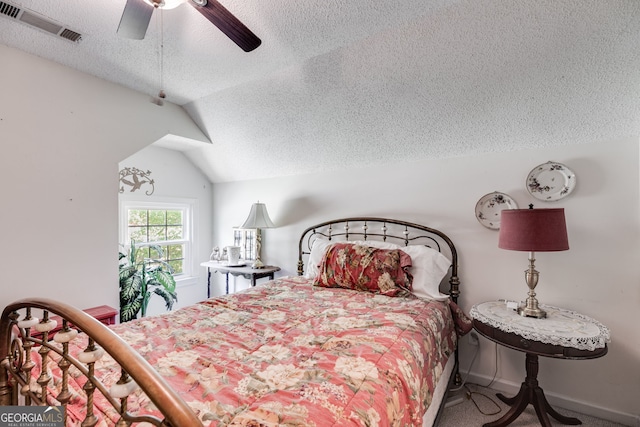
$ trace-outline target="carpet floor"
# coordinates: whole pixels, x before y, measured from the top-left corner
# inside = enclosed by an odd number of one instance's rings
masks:
[[[491,422],[501,418],[510,408],[495,396],[496,391],[472,385],[467,385],[471,393],[470,399],[464,388],[449,398],[449,402],[455,402],[456,397],[462,397],[462,402],[445,408],[438,427],[480,427],[485,423]],[[560,408],[554,408],[562,415],[578,418],[584,427],[622,427],[624,425],[567,410]],[[531,427],[540,426],[534,407],[530,404],[525,410],[509,427]],[[559,426],[564,425],[549,417],[553,426]]]

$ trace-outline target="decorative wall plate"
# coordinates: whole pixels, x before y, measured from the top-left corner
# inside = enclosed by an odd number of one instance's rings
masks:
[[[477,203],[475,209],[476,218],[485,227],[496,230],[500,228],[501,211],[507,209],[517,209],[518,207],[515,201],[507,194],[499,192],[495,192],[484,195]]]
[[[574,172],[565,165],[557,162],[550,161],[534,168],[527,177],[526,183],[527,189],[531,195],[540,200],[547,201],[557,201],[569,195],[574,189],[576,185],[576,176]]]

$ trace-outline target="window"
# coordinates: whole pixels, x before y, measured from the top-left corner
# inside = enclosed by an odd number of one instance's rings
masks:
[[[234,246],[240,247],[240,258],[246,260],[254,260],[256,253],[256,229],[248,229],[234,228]]]
[[[120,222],[121,243],[128,245],[133,241],[138,249],[137,254],[138,261],[142,261],[142,258],[159,259],[171,265],[175,277],[191,275],[192,232],[191,227],[193,211],[193,203],[184,202],[180,203],[168,202],[144,202],[132,200],[121,201]],[[157,249],[158,245],[162,251],[161,255]]]

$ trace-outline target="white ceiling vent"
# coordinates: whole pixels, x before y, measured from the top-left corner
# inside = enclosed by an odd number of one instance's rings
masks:
[[[24,9],[6,2],[0,0],[0,15],[22,23],[54,35],[69,41],[75,42],[79,42],[83,36],[79,33],[71,30],[49,18],[29,10]]]

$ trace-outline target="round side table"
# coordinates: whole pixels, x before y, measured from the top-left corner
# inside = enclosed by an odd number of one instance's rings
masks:
[[[591,359],[603,356],[608,352],[607,343],[611,340],[608,328],[595,320],[575,312],[551,306],[540,305],[547,313],[547,318],[541,319],[520,316],[516,311],[508,307],[504,301],[493,301],[475,305],[470,312],[476,330],[488,339],[506,347],[526,353],[525,362],[526,376],[517,395],[510,398],[498,392],[497,397],[512,407],[501,419],[483,425],[486,427],[503,427],[514,421],[529,404],[533,405],[541,425],[545,427],[552,427],[548,415],[564,424],[575,425],[582,424],[579,419],[561,415],[551,407],[538,383],[538,356],[566,359]]]

